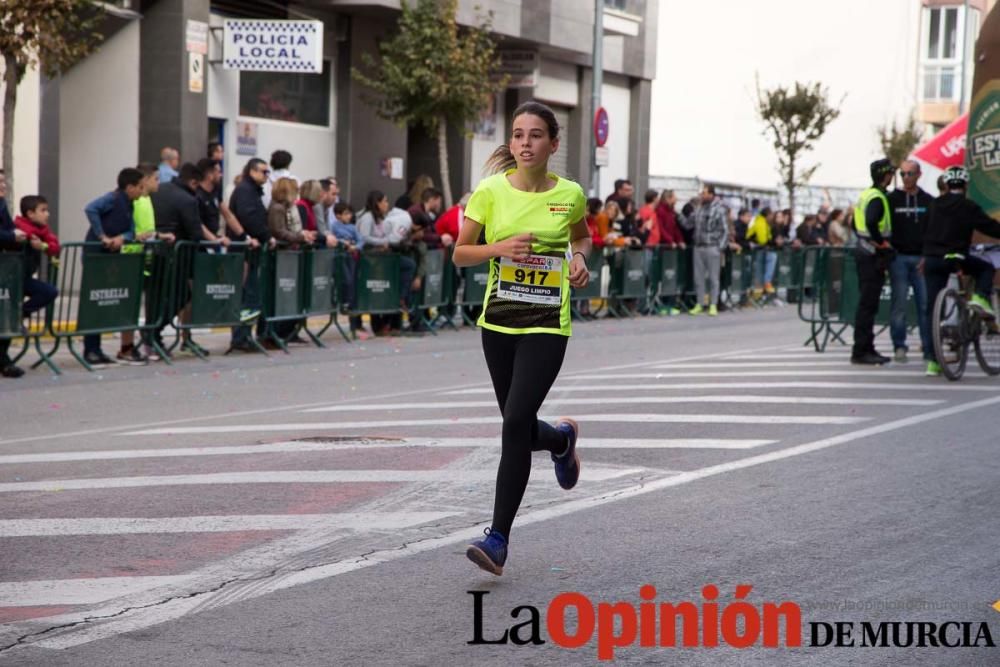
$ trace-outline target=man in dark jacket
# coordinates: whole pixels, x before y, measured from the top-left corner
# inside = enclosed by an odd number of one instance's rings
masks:
[[[888,194],[891,217],[891,244],[896,253],[889,266],[889,272],[892,291],[890,328],[895,362],[906,362],[907,356],[906,336],[907,332],[906,311],[908,291],[912,289],[916,307],[918,325],[924,360],[933,361],[933,354],[928,313],[927,295],[923,277],[919,275],[918,266],[922,256],[924,236],[930,211],[934,198],[917,185],[921,174],[919,162],[906,159],[899,168],[903,186]]]
[[[154,211],[157,234],[172,233],[178,241],[193,241],[214,240],[214,236],[202,224],[196,194],[198,183],[202,180],[203,174],[194,164],[186,163],[180,167],[179,175],[168,183],[161,184],[158,190],[150,195]],[[181,322],[189,320],[188,304],[190,296],[190,286],[191,274],[185,275],[177,274],[176,294],[177,298],[170,312],[177,312]],[[207,356],[208,352],[191,339],[190,330],[184,330],[182,348],[201,356]],[[157,338],[162,341],[162,329],[166,326],[165,322],[156,333]],[[188,264],[188,272],[193,266],[193,261]]]
[[[117,188],[89,202],[84,210],[89,226],[85,240],[89,243],[101,243],[103,247],[95,249],[89,246],[83,257],[84,262],[88,252],[119,252],[126,241],[134,240],[135,233],[135,224],[133,216],[133,202],[144,194],[142,183],[144,176],[142,172],[133,168],[125,168],[118,173]],[[91,334],[83,337],[84,347],[84,359],[91,367],[99,368],[117,363],[104,354],[101,348],[101,334]]]
[[[181,166],[179,175],[169,182],[161,184],[157,192],[150,194],[154,210],[157,233],[172,233],[178,241],[186,240],[198,242],[206,238],[204,233],[195,192],[204,175],[194,164],[186,163]]]
[[[260,246],[273,245],[267,221],[267,210],[263,203],[263,184],[268,180],[269,170],[266,162],[258,158],[251,158],[244,168],[241,179],[230,197],[229,208],[238,224],[228,230],[231,239],[248,242],[250,247],[247,256],[241,320],[248,323],[260,317],[261,299],[258,276]],[[230,351],[256,352],[260,349],[251,342],[249,326],[244,325],[232,328]],[[263,321],[258,321],[258,337],[263,333]]]
[[[963,167],[950,167],[944,174],[949,191],[934,201],[927,227],[923,245],[923,272],[927,288],[928,303],[933,310],[938,294],[946,287],[949,276],[959,268],[975,280],[975,292],[969,303],[970,308],[977,310],[982,316],[991,318],[995,317],[990,299],[993,287],[994,267],[990,262],[970,255],[969,251],[974,230],[1000,239],[1000,224],[985,213],[979,205],[965,196],[969,178],[967,170]],[[928,362],[927,375],[941,375],[940,361],[935,358]]]

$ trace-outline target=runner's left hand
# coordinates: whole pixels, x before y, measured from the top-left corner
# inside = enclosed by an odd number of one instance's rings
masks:
[[[572,287],[579,289],[585,288],[589,284],[590,275],[589,271],[583,259],[578,255],[574,255],[570,264],[569,278],[569,282]]]

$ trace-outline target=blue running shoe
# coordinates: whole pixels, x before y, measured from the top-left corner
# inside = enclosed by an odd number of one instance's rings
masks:
[[[484,529],[485,539],[476,541],[469,545],[466,552],[468,558],[484,570],[498,576],[502,575],[503,569],[507,556],[507,541],[501,533],[490,528]]]
[[[578,438],[579,428],[576,421],[566,418],[560,418],[555,428],[565,435],[568,446],[566,451],[559,457],[554,452],[551,456],[554,463],[556,477],[559,484],[563,489],[568,490],[573,488],[579,479],[581,467],[579,457],[576,451],[576,443]]]

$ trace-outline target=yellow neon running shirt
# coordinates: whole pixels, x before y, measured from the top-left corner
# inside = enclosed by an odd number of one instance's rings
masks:
[[[570,292],[566,254],[569,247],[571,226],[585,217],[586,198],[579,184],[551,173],[547,176],[557,182],[554,188],[543,192],[524,192],[513,187],[507,179],[512,170],[494,175],[480,182],[466,207],[465,216],[484,226],[486,242],[492,244],[521,234],[530,233],[536,238],[532,246],[533,261],[540,267],[536,277],[530,266],[492,258],[483,310],[477,324],[483,328],[510,334],[545,333],[571,336]],[[508,295],[510,289],[532,291],[534,284],[538,293],[550,295],[552,286],[543,284],[548,279],[555,280],[561,275],[558,304],[551,303],[551,296],[534,296],[535,302],[527,302],[498,295],[498,287]],[[510,285],[515,273],[523,283]]]

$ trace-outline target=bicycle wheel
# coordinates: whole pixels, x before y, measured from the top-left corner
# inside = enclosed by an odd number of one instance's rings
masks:
[[[995,321],[979,319],[980,330],[974,341],[974,347],[977,360],[980,366],[985,373],[992,376],[1000,375],[1000,329]]]
[[[968,356],[968,342],[963,335],[963,324],[967,317],[966,309],[956,290],[949,288],[941,291],[936,298],[933,312],[932,331],[935,356],[945,376],[952,381],[958,381],[964,372]]]

